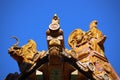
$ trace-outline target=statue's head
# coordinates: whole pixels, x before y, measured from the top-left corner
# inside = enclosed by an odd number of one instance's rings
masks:
[[[23,59],[22,55],[23,55],[21,52],[21,48],[17,46],[13,46],[9,48],[8,52],[12,58],[16,60],[17,62],[22,63]]]
[[[59,20],[58,16],[56,15],[58,14],[55,14],[52,19],[52,21],[50,25],[49,24],[49,29],[54,31],[60,29]]]
[[[85,33],[85,32],[80,29],[77,29],[73,31],[70,35],[68,39],[68,43],[72,49],[73,48],[78,44],[81,43],[83,36]]]
[[[21,47],[20,47],[17,45],[13,45],[13,46],[9,48],[8,52],[12,58],[13,58],[19,63],[25,62],[32,63],[32,60],[34,56],[37,52],[36,48],[36,44],[34,40],[29,40],[27,44],[26,44]]]
[[[97,20],[93,20],[90,24],[90,29],[95,28],[97,28],[98,21]]]

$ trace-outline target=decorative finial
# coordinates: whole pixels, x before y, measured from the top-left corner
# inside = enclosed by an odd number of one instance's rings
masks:
[[[57,16],[56,12],[54,15],[55,16]]]
[[[52,24],[59,24],[59,16],[58,18],[57,14],[54,14],[53,18],[52,19]]]
[[[59,20],[59,16],[58,18],[57,14],[53,14],[55,15],[53,16],[51,24],[49,25],[49,29],[52,30],[58,30],[60,27]]]

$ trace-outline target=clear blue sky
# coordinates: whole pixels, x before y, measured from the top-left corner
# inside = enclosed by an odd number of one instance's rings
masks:
[[[18,73],[18,67],[16,61],[11,58],[8,53],[8,49],[13,43],[14,45],[15,41],[14,39],[10,39],[11,36],[17,36],[20,40],[20,46],[26,44],[29,39],[31,39],[35,40],[37,44],[37,48],[39,51],[43,50],[47,50],[46,37],[45,33],[48,27],[51,22],[51,19],[55,12],[56,13],[57,13],[60,19],[60,23],[61,27],[64,31],[65,43],[66,48],[69,48],[67,41],[68,37],[71,32],[72,31],[77,28],[81,28],[82,30],[86,31],[90,28],[88,26],[91,21],[96,19],[97,21],[98,19],[98,28],[107,36],[107,40],[105,42],[105,54],[112,65],[116,71],[119,75],[120,77],[120,45],[120,31],[119,33],[120,25],[120,0],[63,0],[65,1],[59,0],[54,0],[50,1],[46,0],[19,0],[0,0],[0,80],[3,80],[8,73],[13,73],[17,71]]]

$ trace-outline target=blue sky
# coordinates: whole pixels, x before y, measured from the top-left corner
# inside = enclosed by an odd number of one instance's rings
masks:
[[[107,37],[107,38],[104,45],[105,45],[105,54],[117,73],[120,75],[120,49],[119,44],[120,46],[120,38],[119,34],[120,24],[120,0],[63,0],[65,1],[59,0],[51,0],[53,1],[41,0],[0,0],[0,80],[3,80],[8,73],[20,72],[19,71],[16,61],[11,58],[8,53],[8,48],[14,44],[16,40],[9,38],[12,36],[16,36],[19,38],[20,42],[20,46],[26,44],[29,39],[31,39],[35,40],[37,44],[37,48],[39,51],[43,50],[47,50],[46,36],[45,33],[48,27],[51,22],[52,16],[56,13],[57,13],[60,19],[60,25],[64,32],[65,43],[65,47],[69,49],[71,48],[67,45],[67,41],[68,37],[71,32],[72,31],[77,28],[81,28],[82,30],[87,31],[89,28],[89,23],[93,20],[98,20],[98,27]]]

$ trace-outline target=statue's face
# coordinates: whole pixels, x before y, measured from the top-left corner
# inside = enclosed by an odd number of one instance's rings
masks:
[[[98,22],[95,20],[91,22],[90,25],[90,29],[94,28],[98,28],[97,27]]]
[[[21,62],[23,59],[22,54],[19,48],[15,47],[11,47],[8,51],[11,57],[12,56],[17,62]]]
[[[21,53],[21,49],[16,47],[13,47],[8,50],[8,51],[10,55],[14,55],[21,56],[24,54]]]
[[[75,37],[77,43],[80,43],[83,37],[83,36],[82,32],[81,34],[77,34]]]
[[[69,45],[73,48],[75,45],[73,44],[79,44],[82,40],[84,33],[82,30],[78,29],[74,30],[70,35],[68,41]]]

